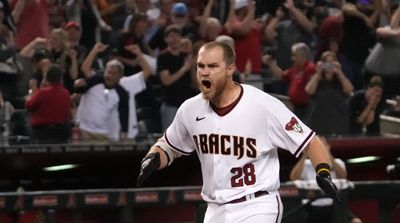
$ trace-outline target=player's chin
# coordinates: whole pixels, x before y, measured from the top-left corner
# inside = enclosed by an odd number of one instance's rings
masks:
[[[200,91],[201,90],[202,95],[204,99],[209,100],[212,98],[212,94],[210,90],[211,89],[202,89],[201,87]]]
[[[209,100],[214,97],[214,92],[212,88],[208,88],[203,86],[203,87],[200,88],[200,90],[204,99]]]

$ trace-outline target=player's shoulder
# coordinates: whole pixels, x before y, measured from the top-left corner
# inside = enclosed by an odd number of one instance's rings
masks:
[[[288,109],[285,104],[274,96],[261,90],[249,85],[242,84],[244,91],[243,97],[244,99],[242,100],[246,101],[244,106],[251,108],[255,110],[260,110],[266,114],[271,115],[275,115],[279,114],[283,111]]]
[[[250,85],[242,84],[242,85],[244,92],[244,98],[247,100],[252,102],[253,103],[266,106],[269,106],[277,104],[281,104],[282,102],[278,99],[270,94],[263,91],[257,88]]]
[[[181,110],[188,110],[188,111],[196,109],[200,109],[203,107],[208,106],[208,101],[204,99],[200,93],[184,101],[180,107]]]

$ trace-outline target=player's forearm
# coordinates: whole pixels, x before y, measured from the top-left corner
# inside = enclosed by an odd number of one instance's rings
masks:
[[[304,153],[300,158],[298,162],[296,164],[291,171],[290,176],[290,180],[294,181],[295,180],[299,180],[301,178],[301,174],[304,168],[304,164],[306,156]]]
[[[304,151],[311,161],[315,168],[318,164],[325,163],[332,167],[331,158],[330,160],[330,155],[325,146],[319,138],[318,136],[314,136],[307,147]]]

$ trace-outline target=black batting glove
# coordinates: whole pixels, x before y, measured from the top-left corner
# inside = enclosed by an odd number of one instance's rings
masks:
[[[330,167],[328,164],[322,163],[324,164],[320,164],[316,167],[317,177],[316,175],[316,180],[318,185],[324,192],[326,194],[330,197],[336,201],[339,201],[338,196],[338,191],[336,186],[332,181],[330,171]]]
[[[137,187],[141,187],[145,181],[149,178],[152,173],[159,168],[160,164],[160,153],[156,152],[157,153],[151,153],[142,159],[141,164],[140,172],[137,178],[137,184],[136,182]]]

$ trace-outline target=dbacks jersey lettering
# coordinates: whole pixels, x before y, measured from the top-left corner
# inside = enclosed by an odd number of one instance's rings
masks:
[[[245,155],[248,157],[256,158],[256,139],[250,138],[246,138],[239,136],[233,136],[213,134],[208,135],[206,134],[201,134],[199,135],[194,135],[193,138],[198,153],[208,154],[213,154],[232,155],[237,156],[237,159],[241,159]]]

